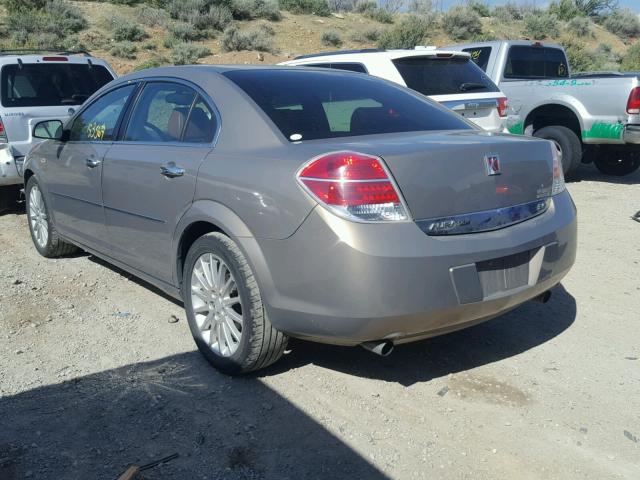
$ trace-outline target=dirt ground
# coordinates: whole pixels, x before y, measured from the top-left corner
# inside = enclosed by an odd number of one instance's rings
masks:
[[[640,224],[629,218],[640,209],[640,173],[616,181],[600,176],[593,167],[585,166],[569,188],[579,209],[579,250],[576,266],[546,305],[531,302],[504,316],[468,330],[397,348],[390,357],[380,358],[363,350],[294,342],[289,353],[276,365],[250,377],[231,379],[216,372],[196,352],[180,305],[126,274],[87,254],[53,261],[39,257],[32,246],[24,213],[18,210],[0,216],[0,479],[116,479],[131,462],[141,465],[177,453],[179,457],[143,472],[144,479],[298,479],[311,478],[388,479],[640,479]]]

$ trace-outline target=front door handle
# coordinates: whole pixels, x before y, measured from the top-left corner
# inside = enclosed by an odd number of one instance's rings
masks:
[[[166,177],[169,178],[182,177],[185,173],[185,169],[177,166],[172,162],[161,167],[161,174]]]
[[[94,168],[100,165],[101,164],[101,160],[100,159],[92,158],[87,158],[85,162],[88,168]]]

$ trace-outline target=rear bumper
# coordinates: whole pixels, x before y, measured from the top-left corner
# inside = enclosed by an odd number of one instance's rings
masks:
[[[622,136],[624,143],[633,144],[640,144],[640,125],[626,125],[623,132]]]
[[[12,154],[10,145],[2,144],[0,147],[0,186],[15,185],[23,183],[21,168],[23,158],[16,159]]]
[[[400,343],[440,334],[495,317],[538,295],[557,284],[574,264],[576,249],[576,211],[569,194],[565,192],[553,198],[552,206],[544,214],[517,225],[491,232],[445,237],[429,237],[414,223],[388,224],[361,224],[345,221],[317,207],[293,236],[284,240],[257,240],[265,265],[254,265],[269,316],[275,327],[291,335],[334,344],[353,345],[370,340],[389,339]],[[515,288],[487,293],[476,268],[477,263],[530,251],[532,256],[528,264],[528,282]]]

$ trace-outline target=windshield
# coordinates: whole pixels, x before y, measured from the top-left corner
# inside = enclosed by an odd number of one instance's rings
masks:
[[[427,96],[456,94],[474,92],[499,92],[498,88],[473,61],[465,57],[438,58],[431,56],[424,57],[406,57],[393,60],[394,64],[408,87]]]
[[[330,71],[325,72],[301,69],[284,70],[233,70],[223,74],[246,92],[257,105],[268,115],[285,137],[292,141],[399,132],[472,129],[470,125],[456,115],[428,100],[415,95],[403,88],[366,75],[342,74]]]
[[[19,107],[77,105],[81,104],[98,89],[113,79],[112,75],[105,67],[97,65],[52,63],[48,64],[13,64],[7,65],[2,68],[1,81],[1,98],[3,107]]]

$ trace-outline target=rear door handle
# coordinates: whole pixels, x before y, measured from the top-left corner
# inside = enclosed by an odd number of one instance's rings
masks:
[[[161,167],[161,174],[166,177],[169,178],[182,177],[185,173],[185,169],[177,166],[172,162],[165,165]]]
[[[88,168],[94,168],[100,165],[101,164],[101,160],[100,159],[92,158],[87,158],[85,162]]]

